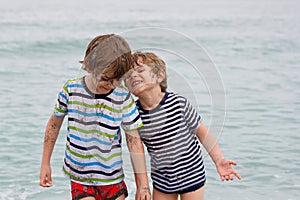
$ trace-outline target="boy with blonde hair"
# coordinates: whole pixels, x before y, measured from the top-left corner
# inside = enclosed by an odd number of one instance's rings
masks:
[[[204,198],[204,187],[206,180],[205,172],[200,143],[204,146],[212,159],[222,180],[233,180],[233,175],[240,179],[240,175],[230,166],[236,164],[235,162],[224,158],[217,142],[202,121],[201,117],[186,98],[178,94],[167,91],[167,84],[166,67],[165,62],[152,52],[137,52],[133,55],[135,63],[135,67],[129,71],[125,77],[125,83],[131,93],[138,97],[136,103],[144,125],[139,131],[141,138],[147,149],[151,159],[151,176],[153,184],[153,200],[177,200],[179,195],[182,200],[200,200]]]

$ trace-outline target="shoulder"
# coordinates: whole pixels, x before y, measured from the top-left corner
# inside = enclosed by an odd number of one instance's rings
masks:
[[[110,98],[117,100],[124,101],[128,100],[132,101],[132,97],[130,93],[128,91],[124,86],[117,86],[112,92],[110,95]]]
[[[68,86],[66,87],[71,86],[77,84],[78,86],[78,84],[82,85],[83,83],[82,84],[83,77],[80,78],[70,79],[65,82],[64,86]]]
[[[176,101],[176,102],[185,104],[187,102],[187,98],[180,94],[172,92],[168,92],[168,95],[166,100],[167,102],[171,102]]]
[[[83,77],[80,78],[70,79],[65,82],[63,86],[63,88],[65,91],[69,91],[72,88],[83,88]]]
[[[115,95],[120,96],[125,96],[125,97],[131,94],[126,90],[127,89],[123,86],[117,86],[113,91],[112,93]]]

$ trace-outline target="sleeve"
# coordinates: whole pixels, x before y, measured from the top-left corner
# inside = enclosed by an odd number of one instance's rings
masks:
[[[184,119],[186,122],[189,128],[192,132],[195,132],[199,127],[201,123],[202,119],[202,117],[198,114],[196,110],[192,105],[189,100],[185,98],[185,103],[183,109],[183,113]]]
[[[139,128],[143,126],[142,120],[141,119],[136,105],[133,98],[129,92],[124,101],[124,102],[122,110],[122,127],[125,131],[134,130]]]
[[[68,81],[63,87],[61,91],[60,91],[58,95],[56,104],[55,105],[54,112],[54,116],[59,117],[65,117],[63,116],[67,115],[68,109],[68,102],[69,96],[68,87]]]

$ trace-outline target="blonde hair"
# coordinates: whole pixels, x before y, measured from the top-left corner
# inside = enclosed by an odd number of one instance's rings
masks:
[[[88,72],[97,74],[101,74],[105,70],[106,73],[111,75],[108,79],[119,79],[128,71],[132,68],[133,64],[132,56],[131,54],[131,50],[128,43],[121,36],[113,34],[109,34],[105,35],[100,35],[94,38],[88,45],[85,54],[84,60],[79,62],[83,64],[82,68]]]
[[[150,67],[152,67],[154,73],[158,76],[160,76],[161,71],[164,75],[163,80],[160,84],[161,90],[162,92],[166,92],[167,86],[167,81],[166,66],[165,62],[161,59],[155,54],[151,52],[144,52],[138,51],[133,54],[133,59],[136,64],[139,65],[138,61],[149,66]]]

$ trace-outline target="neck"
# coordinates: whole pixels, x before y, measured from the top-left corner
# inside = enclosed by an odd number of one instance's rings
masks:
[[[151,110],[157,107],[161,101],[165,94],[165,92],[161,92],[161,91],[160,87],[156,87],[151,90],[147,90],[147,92],[144,92],[138,96],[139,98],[140,103],[143,108],[143,109],[147,110]]]

